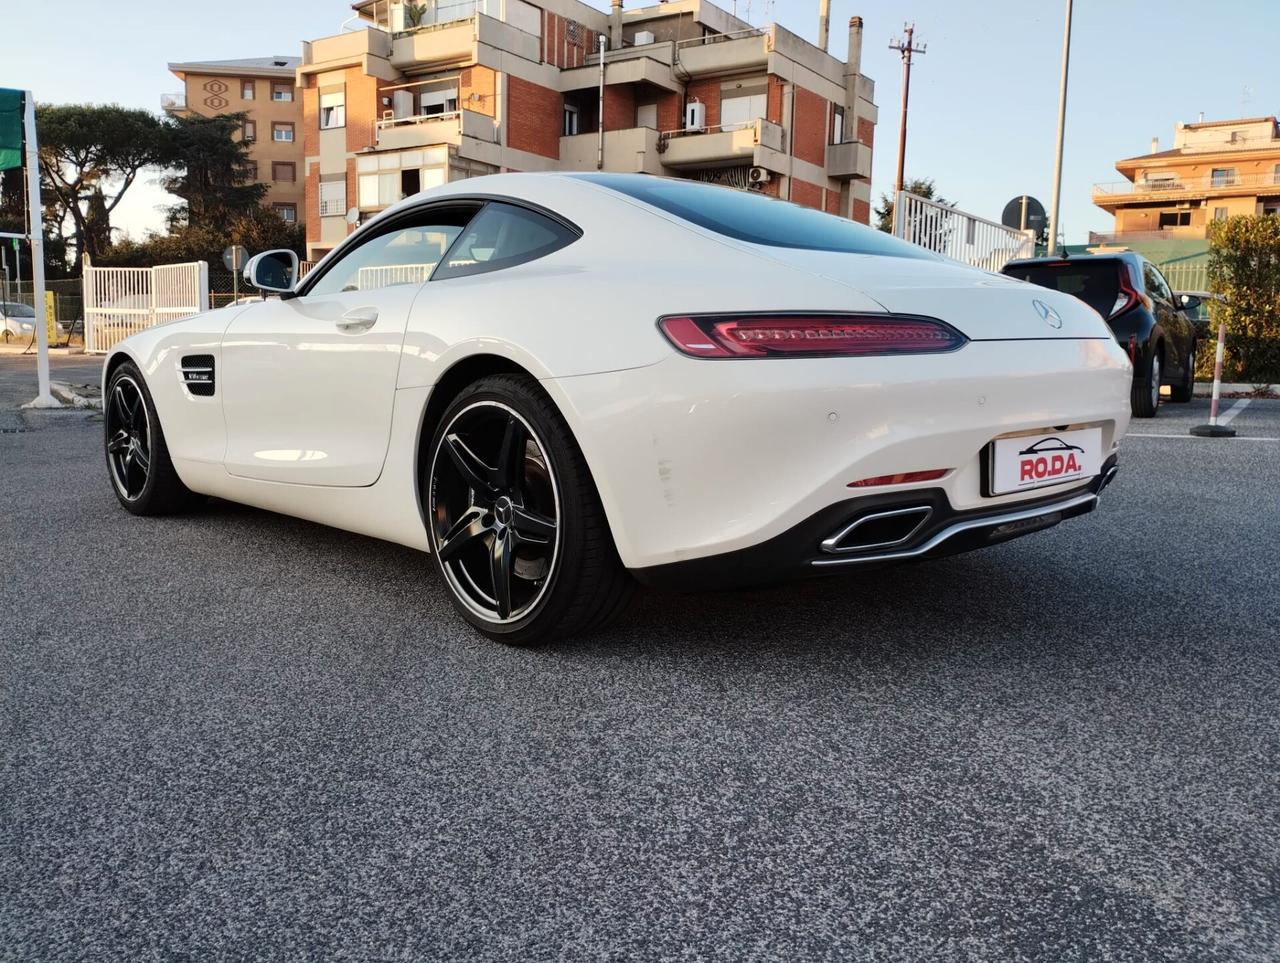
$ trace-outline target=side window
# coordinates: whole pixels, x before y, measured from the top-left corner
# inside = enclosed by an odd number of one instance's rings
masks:
[[[573,242],[580,234],[549,217],[511,204],[491,202],[471,221],[434,276],[433,280],[479,274],[511,267],[543,257]]]
[[[1147,292],[1151,297],[1171,303],[1172,295],[1159,271],[1149,262],[1144,262],[1144,279]]]
[[[366,240],[340,257],[306,290],[306,297],[352,291],[367,291],[399,284],[421,284],[428,280],[445,253],[458,238],[475,213],[474,208],[453,208],[426,212],[408,222],[396,224]]]

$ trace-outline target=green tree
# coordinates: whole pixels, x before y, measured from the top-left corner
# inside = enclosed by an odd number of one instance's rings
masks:
[[[904,190],[908,193],[942,204],[951,206],[951,202],[936,194],[934,180],[926,178],[908,180],[904,184]],[[894,197],[882,192],[879,205],[875,208],[876,220],[876,229],[886,233],[892,233],[893,227]]]
[[[247,143],[237,137],[247,117],[243,112],[209,117],[194,115],[174,117],[167,127],[166,165],[172,172],[161,181],[165,188],[184,202],[169,209],[168,218],[171,229],[186,227],[203,228],[226,232],[232,224],[259,207],[267,191],[267,185],[255,182]]]
[[[37,105],[37,128],[40,145],[40,167],[54,222],[61,224],[70,218],[77,255],[87,253],[97,257],[111,242],[110,216],[143,170],[158,166],[163,160],[165,140],[160,120],[146,111],[111,105]],[[91,234],[89,222],[91,206],[96,220]]]
[[[112,266],[148,266],[204,260],[216,269],[220,269],[223,249],[232,244],[244,246],[251,255],[274,249],[292,249],[301,259],[305,257],[305,228],[301,225],[287,223],[273,211],[260,206],[255,206],[233,218],[228,225],[220,229],[205,225],[180,226],[166,234],[153,233],[141,240],[123,239],[117,242],[101,263]]]
[[[1226,379],[1259,382],[1280,382],[1280,216],[1272,215],[1235,216],[1210,222],[1208,276],[1211,292],[1225,296],[1226,303],[1211,306],[1215,321],[1225,321],[1228,337],[1226,367],[1231,373]]]

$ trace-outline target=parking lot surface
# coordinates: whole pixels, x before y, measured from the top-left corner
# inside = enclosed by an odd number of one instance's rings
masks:
[[[1238,441],[1186,438],[1209,405],[1170,406],[1123,445],[1121,472],[1095,514],[986,552],[845,579],[718,595],[644,595],[616,630],[529,652],[477,638],[453,615],[428,558],[405,549],[221,502],[178,519],[134,519],[112,497],[99,450],[101,425],[85,413],[24,413],[24,432],[0,434],[0,556],[7,562],[0,618],[0,958],[29,960],[175,958],[833,960],[838,959],[1273,960],[1280,956],[1280,402],[1254,401],[1234,416]]]

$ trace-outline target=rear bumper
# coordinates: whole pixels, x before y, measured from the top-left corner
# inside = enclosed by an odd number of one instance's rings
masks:
[[[903,562],[944,557],[986,547],[1049,528],[1062,521],[1094,511],[1101,494],[1118,472],[1118,459],[1113,455],[1105,461],[1101,472],[1086,485],[1065,493],[990,508],[959,510],[952,508],[943,489],[936,488],[854,498],[828,507],[773,539],[740,551],[632,570],[632,574],[648,586],[689,591],[747,586],[872,569]]]

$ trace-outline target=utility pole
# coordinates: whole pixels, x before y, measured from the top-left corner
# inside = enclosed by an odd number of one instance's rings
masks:
[[[1065,116],[1068,82],[1070,43],[1072,16],[1072,0],[1065,0],[1065,21],[1063,43],[1056,149],[1050,215],[1048,227],[1048,244],[1046,254],[1053,257],[1058,247],[1059,212],[1064,139]]]
[[[903,76],[897,171],[895,183],[894,218],[894,232],[896,235],[900,204],[898,202],[904,184],[904,171],[910,80],[913,54],[918,53],[924,55],[927,45],[922,43],[918,47],[914,43],[914,23],[905,23],[904,28],[905,39],[895,39],[890,41],[889,48],[900,53],[903,65]]]

